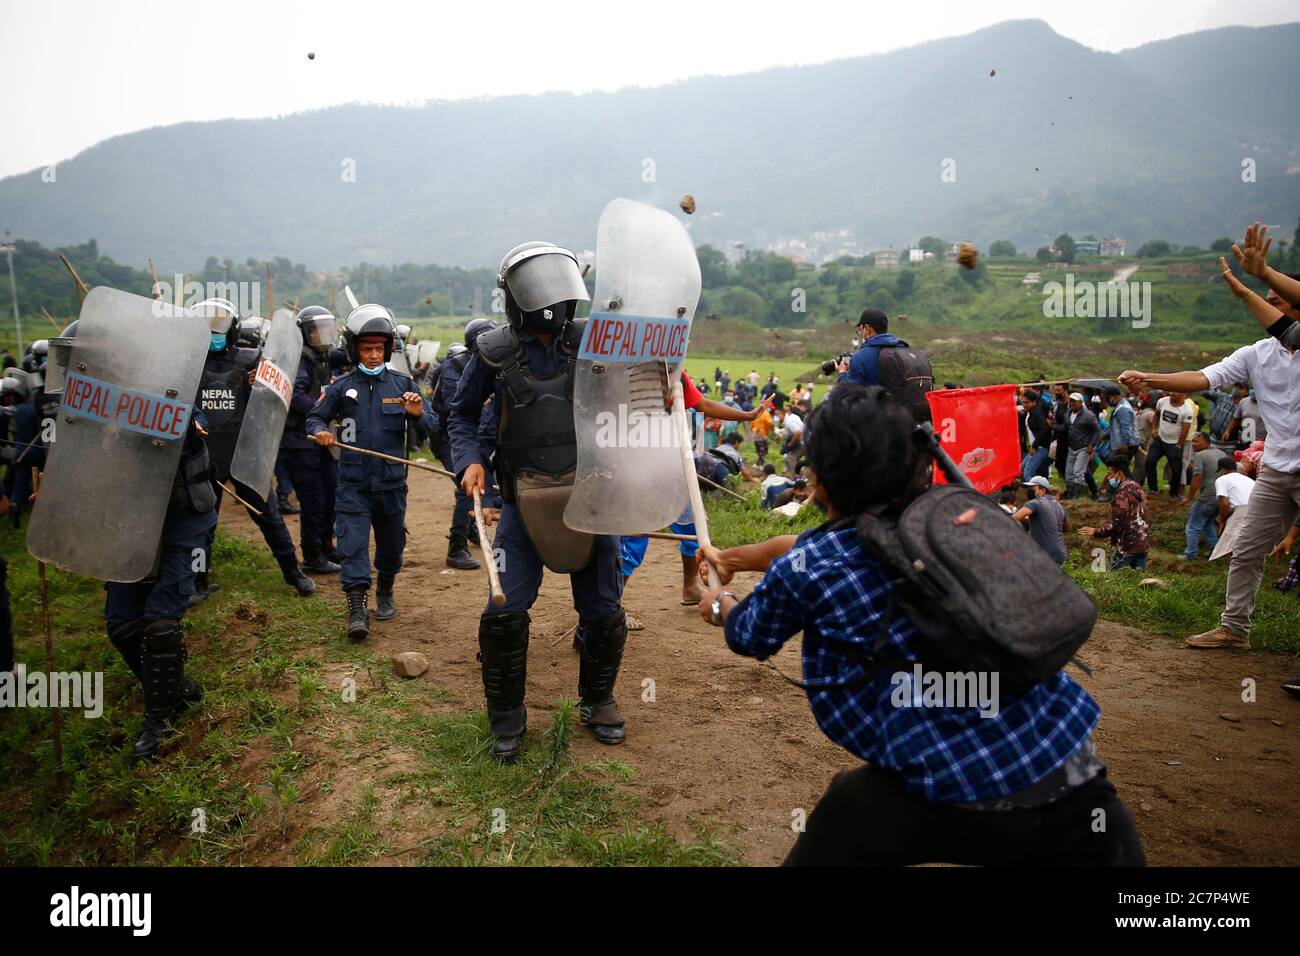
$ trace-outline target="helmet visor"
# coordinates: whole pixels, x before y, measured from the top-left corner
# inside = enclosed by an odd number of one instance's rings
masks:
[[[326,351],[335,345],[337,340],[337,328],[334,318],[328,314],[317,317],[302,319],[301,326],[304,344],[313,349],[320,352]]]
[[[578,269],[576,261],[565,253],[542,250],[510,266],[505,283],[522,312],[534,312],[557,303],[570,300],[589,301],[590,297]]]

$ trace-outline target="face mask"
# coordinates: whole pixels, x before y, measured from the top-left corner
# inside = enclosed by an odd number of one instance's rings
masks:
[[[212,352],[220,352],[225,350],[227,346],[227,336],[223,333],[211,333],[209,350]]]
[[[1108,480],[1108,484],[1111,490],[1116,490],[1121,483],[1120,478],[1113,477]]]
[[[384,368],[382,364],[374,369],[370,369],[362,363],[357,366],[359,371],[368,376],[374,377],[380,375]]]

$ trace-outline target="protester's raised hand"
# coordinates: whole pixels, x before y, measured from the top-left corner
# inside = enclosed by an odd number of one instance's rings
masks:
[[[1267,226],[1256,222],[1247,228],[1242,245],[1232,245],[1232,250],[1245,272],[1258,278],[1262,278],[1267,268],[1267,255],[1273,239],[1267,236]]]
[[[1231,270],[1224,257],[1219,257],[1219,263],[1223,270],[1223,277],[1230,290],[1239,299],[1244,300],[1250,296],[1251,290],[1242,283]]]

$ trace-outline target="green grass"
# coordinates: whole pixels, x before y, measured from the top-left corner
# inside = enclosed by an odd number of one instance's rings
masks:
[[[63,711],[64,777],[56,773],[49,710],[0,709],[0,865],[249,864],[273,855],[310,865],[351,865],[382,857],[410,863],[567,863],[665,865],[732,863],[737,859],[699,820],[692,838],[679,839],[642,815],[637,801],[619,788],[635,771],[617,762],[578,763],[571,751],[575,707],[560,701],[548,725],[537,710],[525,754],[517,764],[503,767],[490,756],[490,739],[483,711],[447,713],[450,694],[423,681],[409,682],[393,677],[389,661],[348,643],[341,630],[342,601],[326,581],[318,597],[303,601],[283,585],[264,550],[221,532],[214,553],[214,576],[222,589],[186,618],[190,673],[207,691],[204,702],[179,721],[180,733],[155,763],[136,764],[127,755],[139,725],[139,687],[103,634],[102,584],[49,571],[56,670],[105,670],[106,709],[97,721]],[[44,670],[36,564],[22,552],[19,536],[6,531],[18,659]],[[332,817],[319,818],[313,807],[360,773],[366,783]],[[373,754],[409,758],[409,771],[374,778],[363,760]],[[356,702],[347,702],[325,670],[358,674]],[[497,807],[505,811],[505,833],[491,832]],[[195,832],[196,810],[202,811],[203,832]]]

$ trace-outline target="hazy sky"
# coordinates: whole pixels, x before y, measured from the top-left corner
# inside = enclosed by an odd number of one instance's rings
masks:
[[[459,0],[455,3],[377,0],[220,0],[0,0],[0,176],[56,163],[109,136],[182,121],[277,115],[347,102],[400,103],[551,91],[608,90],[630,85],[657,85],[701,74],[730,74],[880,52],[971,31],[1005,19],[1045,18],[1057,32],[1094,48],[1114,51],[1200,29],[1237,24],[1254,26],[1300,19],[1300,0],[1175,0],[1092,0],[1049,4],[1024,0],[900,3],[839,0],[594,0],[578,3],[501,0]]]

